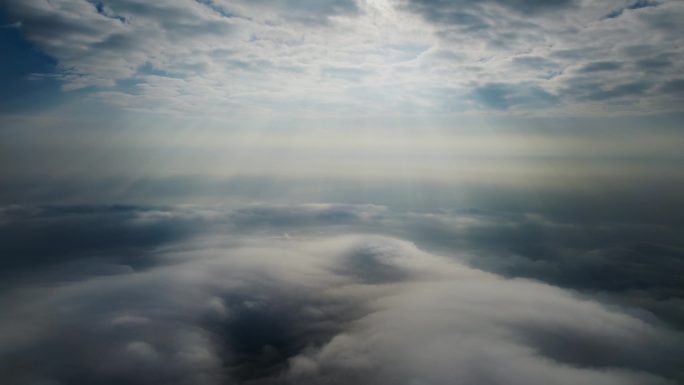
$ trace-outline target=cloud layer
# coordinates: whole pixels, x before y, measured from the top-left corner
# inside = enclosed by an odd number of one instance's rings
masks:
[[[684,62],[682,48],[670,43],[682,38],[684,7],[680,1],[529,1],[328,0],[314,3],[301,1],[170,1],[161,6],[138,0],[107,1],[63,0],[54,2],[9,0],[3,4],[11,19],[34,46],[58,60],[60,71],[50,74],[35,74],[36,80],[46,76],[59,78],[65,91],[85,88],[90,97],[130,109],[186,114],[219,116],[240,111],[327,114],[444,113],[489,110],[531,114],[558,112],[579,116],[680,110],[682,92],[677,91]]]
[[[0,300],[0,373],[7,384],[104,384],[127,383],[212,384],[225,383],[280,384],[415,383],[458,384],[674,384],[684,379],[681,364],[684,322],[654,305],[667,296],[671,311],[681,305],[682,289],[668,279],[668,272],[681,271],[681,252],[673,250],[659,263],[637,273],[632,267],[637,260],[614,256],[610,250],[591,248],[592,238],[604,244],[622,244],[629,229],[553,222],[538,216],[523,217],[481,212],[406,212],[383,206],[321,205],[253,206],[237,209],[177,207],[107,206],[4,207],[0,221],[5,262]],[[595,270],[598,259],[608,277],[585,284],[578,278]],[[589,259],[562,260],[572,247],[594,254]],[[545,255],[515,249],[521,246],[540,247],[539,243],[557,246]],[[612,285],[619,277],[638,284],[638,290]],[[542,270],[567,270],[567,280]],[[506,274],[510,279],[477,269],[473,265]],[[490,247],[492,238],[500,239],[498,251]],[[640,258],[656,254],[651,247]],[[518,278],[532,276],[548,283]],[[502,269],[507,262],[519,270]]]

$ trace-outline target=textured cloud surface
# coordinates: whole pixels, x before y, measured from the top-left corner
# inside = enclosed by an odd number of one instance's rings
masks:
[[[672,313],[683,310],[681,287],[667,279],[669,272],[681,271],[681,251],[672,250],[649,270],[634,270],[633,261],[601,249],[593,249],[580,233],[592,234],[606,244],[627,245],[629,229],[561,224],[533,216],[524,218],[474,212],[409,212],[374,206],[332,205],[252,206],[239,209],[119,206],[4,207],[0,220],[4,261],[0,324],[0,370],[5,384],[232,384],[366,384],[387,383],[410,384],[676,384],[684,379],[681,362],[684,339],[682,319]],[[526,238],[525,245],[558,244],[543,256],[515,249],[515,242],[504,237]],[[570,269],[562,256],[572,247],[593,255],[591,262],[578,259]],[[483,253],[483,270],[497,270],[510,278],[473,268],[472,255]],[[580,276],[601,270],[605,277],[585,286]],[[640,283],[637,292],[613,283],[622,279]],[[505,261],[513,261],[520,271],[505,271]],[[490,247],[490,238],[501,238],[499,251]],[[554,269],[569,271],[566,280],[553,274]],[[541,282],[514,277],[535,276]],[[424,235],[445,234],[441,240]],[[657,255],[651,247],[644,255]]]
[[[86,89],[90,97],[130,109],[222,116],[229,112],[250,111],[375,114],[404,112],[459,113],[467,111],[488,110],[533,113],[554,111],[579,116],[680,110],[681,95],[674,82],[681,81],[684,51],[674,42],[682,38],[684,7],[681,1],[529,1],[328,0],[324,1],[170,1],[160,4],[139,0],[96,1],[76,0],[8,0],[4,2],[10,19],[32,43],[59,63],[56,73],[32,75],[37,80],[46,76],[59,79],[64,90]]]

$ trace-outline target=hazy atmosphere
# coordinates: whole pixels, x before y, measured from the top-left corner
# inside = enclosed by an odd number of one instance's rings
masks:
[[[0,0],[0,384],[34,385],[165,384],[199,385],[264,384],[534,385],[539,384],[653,385],[684,384],[684,2],[677,0],[164,0]]]

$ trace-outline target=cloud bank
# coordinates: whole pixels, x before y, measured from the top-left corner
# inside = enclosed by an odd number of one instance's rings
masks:
[[[540,216],[516,216],[472,211],[454,212],[411,212],[376,206],[318,204],[294,206],[252,206],[236,209],[185,207],[99,206],[4,207],[0,216],[3,256],[3,283],[0,295],[0,373],[7,384],[153,384],[309,384],[387,383],[480,384],[676,384],[684,379],[681,367],[684,322],[654,305],[667,296],[671,310],[682,307],[682,291],[667,273],[681,270],[681,249],[658,254],[652,246],[640,257],[662,255],[662,263],[650,264],[650,270],[633,270],[635,260],[590,246],[594,238],[605,244],[624,244],[632,229],[553,222]],[[573,247],[594,255],[565,262],[561,251]],[[597,270],[610,275],[586,284],[579,277]],[[545,255],[522,250],[519,246],[538,247],[540,243],[554,250]],[[638,284],[638,290],[611,285],[621,277]],[[501,268],[512,260],[517,272]],[[569,272],[560,277],[548,272],[555,269]],[[498,251],[489,246],[497,238]],[[653,244],[661,234],[652,233]]]

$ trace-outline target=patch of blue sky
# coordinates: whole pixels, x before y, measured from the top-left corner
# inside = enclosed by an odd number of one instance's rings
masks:
[[[660,5],[660,2],[655,0],[639,0],[625,7],[619,8],[615,10],[604,16],[604,19],[609,19],[616,18],[622,15],[625,10],[635,10],[648,7],[654,7]]]
[[[220,15],[224,17],[230,18],[237,17],[237,15],[233,13],[226,10],[226,9],[210,0],[194,0],[198,3],[204,5],[209,8],[213,11]]]
[[[183,74],[170,72],[165,70],[160,69],[154,66],[149,63],[145,63],[145,64],[137,68],[137,73],[140,75],[151,75],[163,77],[173,78],[180,79],[185,77]]]
[[[409,60],[414,59],[421,55],[424,52],[430,49],[430,46],[420,44],[404,43],[399,44],[392,44],[387,46],[387,48],[400,52],[402,54],[401,60]]]
[[[34,108],[40,108],[48,100],[57,96],[60,84],[53,75],[57,72],[57,60],[49,55],[44,54],[22,36],[20,24],[0,11],[0,37],[0,52],[3,52],[3,58],[0,62],[0,83],[4,86],[0,87],[0,99],[4,100],[0,107],[1,112],[24,110]]]
[[[92,4],[95,8],[98,14],[102,15],[109,18],[118,20],[123,23],[129,22],[125,16],[113,13],[110,9],[108,9],[104,3],[100,1],[88,0],[88,3]]]

